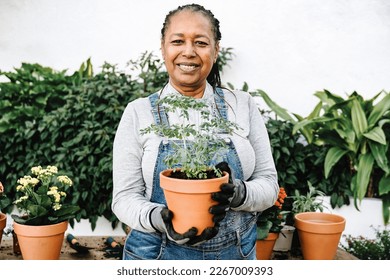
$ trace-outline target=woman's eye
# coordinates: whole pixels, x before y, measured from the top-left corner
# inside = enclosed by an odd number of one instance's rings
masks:
[[[173,39],[172,44],[176,45],[181,44],[184,42],[181,40],[174,40]]]
[[[209,44],[203,41],[197,41],[196,44],[200,46],[206,46]]]

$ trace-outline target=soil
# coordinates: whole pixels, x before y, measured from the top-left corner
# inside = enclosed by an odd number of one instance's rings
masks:
[[[174,171],[176,172],[172,172],[170,177],[172,178],[181,179],[189,179],[185,173],[178,170]],[[215,174],[214,170],[210,170],[206,172],[207,174],[207,179],[217,178],[216,174]],[[199,179],[199,180],[202,178],[191,178],[192,180]]]

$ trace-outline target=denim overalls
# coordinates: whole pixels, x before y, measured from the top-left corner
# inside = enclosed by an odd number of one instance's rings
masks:
[[[247,259],[256,259],[255,245],[256,239],[256,213],[236,211],[229,210],[224,220],[220,222],[220,226],[218,234],[213,238],[197,246],[183,245],[179,245],[167,238],[165,234],[155,233],[146,233],[136,230],[132,230],[126,240],[124,250],[123,259],[132,260],[147,259],[172,260],[177,259],[187,260],[191,259],[198,260],[224,260]],[[163,160],[167,154],[172,153],[172,145],[171,140],[163,140],[160,144],[153,177],[153,187],[151,201],[167,205],[159,180],[159,173],[163,170],[167,168]],[[231,140],[227,138],[229,149],[223,160],[227,162],[232,170],[236,179],[242,179],[243,175],[242,167],[235,148]],[[162,122],[168,124],[168,120],[166,114],[161,106],[157,109],[156,102],[158,99],[158,92],[149,96],[156,125]],[[224,101],[224,93],[219,87],[214,94],[219,113],[223,118],[227,119],[227,108]]]

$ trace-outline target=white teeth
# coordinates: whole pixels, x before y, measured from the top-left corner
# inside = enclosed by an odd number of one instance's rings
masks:
[[[188,71],[186,72],[194,70],[196,67],[197,66],[191,65],[185,65],[179,64],[179,68],[184,71]]]

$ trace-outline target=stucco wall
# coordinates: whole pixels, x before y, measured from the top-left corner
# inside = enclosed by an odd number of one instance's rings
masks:
[[[232,83],[239,89],[246,80],[251,89],[263,89],[280,105],[295,113],[306,115],[311,111],[318,100],[313,96],[314,92],[325,88],[340,95],[356,90],[366,97],[370,97],[382,90],[390,90],[390,2],[385,0],[247,0],[243,1],[223,0],[206,1],[200,0],[196,2],[212,10],[221,23],[222,38],[221,46],[234,48],[235,59],[223,74],[223,81]],[[174,0],[169,1],[153,0],[142,1],[128,0],[0,0],[0,70],[8,70],[20,66],[21,62],[35,62],[58,69],[76,70],[89,56],[96,70],[105,61],[121,66],[131,59],[136,59],[145,49],[159,53],[160,30],[166,13],[177,6],[189,2]]]

